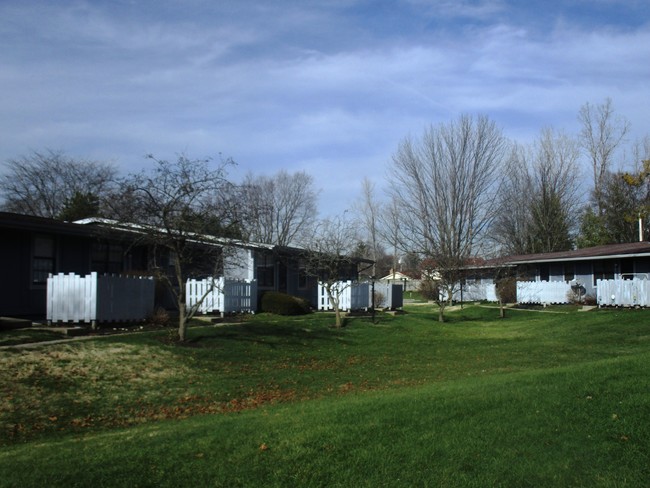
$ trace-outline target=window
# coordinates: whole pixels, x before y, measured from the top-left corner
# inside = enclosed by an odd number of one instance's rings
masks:
[[[593,286],[597,286],[597,280],[602,279],[609,280],[614,279],[615,271],[615,263],[611,260],[604,260],[600,261],[596,261],[593,265]]]
[[[95,242],[92,247],[91,256],[91,271],[95,271],[101,273],[117,274],[123,271],[123,262],[124,254],[122,246],[118,244],[102,242]]]
[[[517,281],[536,281],[536,268],[532,265],[525,264],[517,267]]]
[[[257,275],[258,285],[261,287],[273,287],[275,284],[274,276],[275,278],[275,269],[273,257],[268,255],[258,254],[257,259]]]
[[[303,265],[301,265],[298,272],[298,288],[301,289],[306,289],[308,285],[308,275],[306,267]]]
[[[32,283],[37,284],[46,284],[49,273],[54,273],[55,267],[55,250],[54,239],[50,236],[35,236],[33,242],[32,276]]]
[[[624,280],[629,280],[633,279],[635,275],[634,270],[634,258],[626,258],[621,260],[621,275]]]
[[[575,265],[573,264],[565,264],[564,267],[564,281],[567,282],[571,281],[575,279]]]
[[[546,263],[544,263],[539,265],[539,275],[540,281],[549,281],[550,275],[549,265]]]

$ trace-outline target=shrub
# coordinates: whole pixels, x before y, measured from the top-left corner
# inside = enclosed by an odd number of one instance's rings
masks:
[[[577,284],[571,286],[571,290],[567,294],[567,299],[569,303],[574,304],[583,304],[588,305],[587,301],[592,297],[586,294],[586,290],[584,286]]]
[[[586,305],[590,306],[594,306],[598,305],[597,299],[595,296],[588,294],[584,296],[583,304]]]
[[[375,291],[374,294],[374,303],[375,307],[381,308],[385,306],[386,300],[384,296],[381,292]]]
[[[422,298],[431,301],[435,301],[439,300],[439,295],[440,291],[437,282],[432,280],[423,280],[420,285],[420,289],[419,290]]]
[[[310,312],[310,306],[307,300],[284,293],[268,291],[263,294],[261,301],[261,312],[270,313],[278,315],[302,315]]]
[[[165,327],[169,326],[171,321],[170,316],[168,311],[161,307],[157,307],[147,318],[146,321],[147,325],[157,327]]]
[[[496,291],[499,298],[502,303],[514,303],[517,301],[516,278],[512,277],[505,277],[500,279],[496,283]]]

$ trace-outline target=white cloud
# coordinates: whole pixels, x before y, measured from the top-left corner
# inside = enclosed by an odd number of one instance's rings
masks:
[[[152,4],[77,3],[73,9],[47,3],[0,4],[0,42],[10,48],[0,52],[0,102],[4,110],[0,122],[0,161],[43,147],[61,148],[73,153],[118,160],[127,171],[149,151],[166,158],[183,151],[201,157],[222,152],[238,161],[243,170],[273,172],[282,168],[311,170],[330,199],[340,188],[343,203],[364,176],[381,173],[401,137],[420,134],[426,124],[449,121],[462,113],[484,113],[496,119],[509,135],[524,139],[533,137],[543,125],[575,130],[577,109],[587,101],[598,103],[610,95],[618,112],[627,116],[640,135],[647,130],[650,28],[646,26],[611,27],[597,24],[579,27],[569,19],[539,28],[531,12],[531,21],[507,20],[508,7],[504,1],[460,2],[422,0],[398,4],[385,15],[377,5],[367,13],[374,23],[364,23],[363,2],[342,1],[332,5],[304,4],[193,2],[196,11],[178,10],[173,2],[161,2],[159,9],[148,11]],[[423,28],[429,15],[446,28]],[[392,16],[399,14],[401,32],[392,29]]]

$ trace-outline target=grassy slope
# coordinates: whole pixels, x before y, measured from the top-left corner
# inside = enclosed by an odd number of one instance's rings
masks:
[[[648,455],[650,451],[647,365],[650,354],[648,312],[626,311],[563,315],[515,312],[505,321],[494,320],[495,311],[473,308],[456,314],[442,327],[421,312],[373,326],[358,321],[342,332],[328,329],[325,322],[258,323],[230,328],[195,330],[194,348],[171,347],[149,336],[114,339],[43,350],[37,362],[27,354],[6,354],[3,369],[13,365],[35,368],[9,392],[14,401],[31,403],[38,413],[28,414],[43,427],[14,432],[0,457],[0,471],[12,474],[0,480],[0,485],[117,486],[440,486],[641,486],[650,476]],[[149,420],[225,410],[239,412],[154,422]],[[2,419],[6,427],[23,418],[28,409],[18,408]],[[70,368],[77,368],[80,378],[69,379]],[[39,402],[28,397],[35,390],[41,393]],[[170,374],[170,367],[181,365],[180,374]],[[140,371],[126,383],[118,378]],[[125,429],[114,426],[149,423]],[[108,372],[116,356],[122,360]]]

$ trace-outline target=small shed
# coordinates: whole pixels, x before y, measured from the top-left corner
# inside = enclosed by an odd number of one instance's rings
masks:
[[[403,291],[414,291],[419,289],[421,280],[413,277],[405,273],[399,271],[391,270],[389,274],[385,276],[378,279],[378,282],[389,285],[399,285],[403,287]]]

